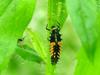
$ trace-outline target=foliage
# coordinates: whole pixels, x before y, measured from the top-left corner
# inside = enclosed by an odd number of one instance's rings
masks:
[[[14,53],[17,41],[17,39],[21,37],[24,31],[27,26],[27,25],[29,22],[32,16],[34,7],[34,2],[36,1],[32,0],[2,0],[4,1],[0,0],[0,7],[1,5],[0,12],[0,35],[1,33],[0,42],[0,72],[6,65],[7,67],[7,64],[12,54]]]
[[[0,7],[1,5],[0,12],[0,35],[1,33],[0,40],[0,75],[100,75],[99,68],[100,70],[100,49],[99,44],[100,46],[100,39],[99,41],[100,35],[100,28],[99,30],[100,24],[100,0],[82,0],[84,1],[78,0],[37,0],[37,2],[34,0],[0,0]],[[56,65],[51,65],[50,56],[50,44],[48,38],[49,40],[50,34],[51,32],[46,30],[46,28],[47,24],[49,29],[53,26],[59,24],[61,29],[60,32],[62,34],[61,39],[62,37],[62,50],[60,55],[60,59]],[[19,44],[18,40],[19,38],[24,38]],[[34,10],[34,15],[33,16],[33,12]],[[34,7],[35,8],[35,12],[34,9]]]

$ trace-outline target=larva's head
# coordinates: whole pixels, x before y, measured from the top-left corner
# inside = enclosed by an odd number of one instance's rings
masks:
[[[59,31],[59,27],[57,26],[52,26],[51,29],[51,31],[55,31],[53,30],[58,31]]]

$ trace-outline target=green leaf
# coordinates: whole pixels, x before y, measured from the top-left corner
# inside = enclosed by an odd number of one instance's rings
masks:
[[[2,0],[4,1],[0,0],[0,7],[1,5],[0,10],[0,35],[1,33],[0,40],[0,72],[8,63],[9,59],[13,53],[16,46],[17,40],[17,39],[21,37],[30,20],[32,16],[33,13],[35,0]]]
[[[99,72],[100,68],[100,46],[99,48],[100,44],[100,39],[99,41],[100,35],[100,0],[82,0],[84,1],[74,0],[76,1],[72,3],[73,0],[67,0],[67,5],[73,24],[81,40],[82,44],[84,48],[81,49],[79,54],[78,59],[77,65],[75,69],[75,75],[100,75],[100,70]],[[91,61],[92,59],[93,63],[91,63],[90,59]],[[90,60],[88,60],[89,57]]]
[[[39,63],[43,62],[42,58],[34,51],[36,50],[31,51],[29,50],[25,47],[23,48],[17,47],[16,50],[17,54],[19,55],[24,59],[30,61]]]
[[[94,69],[95,75],[100,75],[100,38],[98,38],[98,42],[96,48],[97,46],[96,51],[95,57],[95,61],[94,64],[95,62]]]
[[[96,44],[97,40],[96,40],[98,36],[98,34],[96,28],[96,16],[97,18],[96,13],[97,15],[96,10],[96,1],[94,0],[88,0],[90,1],[86,0],[81,0],[83,1],[79,0],[67,0],[66,2],[67,8],[68,6],[68,11],[72,20],[73,24],[74,27],[77,32],[78,35],[80,39],[86,53],[90,61],[93,61],[94,60],[94,56],[96,48]]]
[[[46,54],[46,50],[44,49],[45,44],[43,44],[45,41],[43,42],[43,38],[42,37],[40,38],[40,36],[39,35],[37,35],[37,33],[31,30],[30,28],[27,29],[27,33],[28,35],[27,36],[30,36],[31,40],[32,40],[32,45],[36,52],[40,55],[40,57],[45,61],[46,61],[46,59],[45,60],[46,56],[48,55]],[[42,39],[41,38],[42,38]],[[44,45],[44,46],[43,46]]]
[[[67,13],[65,5],[65,0],[48,0],[48,24],[50,28],[52,26],[59,23],[60,25],[60,27],[62,27],[67,17]]]
[[[97,12],[96,26],[97,32],[100,33],[100,0],[96,0]],[[100,34],[99,35],[100,37]]]
[[[37,31],[37,34],[35,30],[32,31],[30,28],[29,29],[27,29],[27,33],[29,34],[27,36],[30,36],[32,41],[33,48],[36,50],[37,53],[40,55],[40,56],[43,59],[44,63],[46,63],[45,66],[46,67],[46,75],[54,75],[54,66],[51,65],[51,61],[50,61],[50,52],[49,51],[51,51],[49,50],[49,41],[47,39],[45,32],[46,32],[46,29],[44,29],[45,28],[45,26],[43,27],[40,25],[41,28],[41,31],[39,30],[39,31]],[[43,28],[43,29],[42,28]],[[44,30],[43,29],[44,29]],[[43,31],[42,31],[43,30]],[[44,31],[44,32],[43,32]],[[44,33],[44,34],[43,33]],[[38,35],[37,35],[38,34]],[[43,36],[44,35],[44,36]],[[40,38],[41,37],[41,38]]]
[[[78,63],[75,69],[75,75],[100,75],[100,40],[99,38],[96,46],[96,50],[94,60],[95,58],[94,63],[92,63],[89,61],[85,52],[84,49],[80,50],[80,52],[78,58]]]
[[[93,70],[97,68],[94,68],[94,64],[89,61],[91,60],[88,60],[88,58],[84,49],[81,49],[79,54],[78,57],[78,61],[77,65],[75,69],[75,74],[73,75],[96,75],[95,72],[95,70]]]

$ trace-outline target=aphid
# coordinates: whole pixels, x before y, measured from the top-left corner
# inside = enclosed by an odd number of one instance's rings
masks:
[[[49,42],[50,40],[50,45],[51,59],[51,64],[54,65],[57,63],[60,56],[61,48],[61,42],[62,38],[61,40],[61,34],[58,32],[60,32],[60,28],[57,24],[56,26],[52,26],[51,29],[48,29],[46,25],[46,30],[51,31],[50,37]]]
[[[24,38],[20,38],[17,40],[17,44],[19,47],[23,47],[24,43]]]

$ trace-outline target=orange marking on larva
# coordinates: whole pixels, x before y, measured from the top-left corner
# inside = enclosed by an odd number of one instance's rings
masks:
[[[52,42],[50,44],[52,48],[55,44],[55,42]]]
[[[53,49],[53,47],[51,47],[50,50],[51,52]]]
[[[55,51],[52,50],[49,52],[53,53]]]
[[[53,48],[51,48],[50,51],[52,54],[54,52]]]
[[[55,53],[53,52],[55,51],[50,51],[51,54]]]
[[[54,48],[53,48],[55,44],[55,42],[51,42],[50,45],[51,46],[50,51],[52,57],[54,54]]]
[[[54,55],[54,51],[49,52],[51,53],[51,56]]]
[[[58,42],[58,45],[61,46],[63,44],[60,42]]]
[[[55,55],[53,54],[52,52],[51,56]]]

